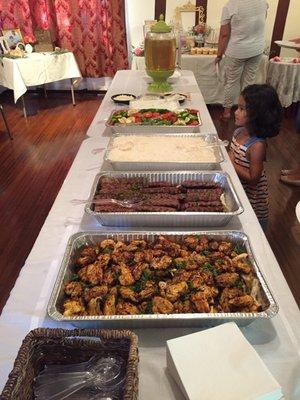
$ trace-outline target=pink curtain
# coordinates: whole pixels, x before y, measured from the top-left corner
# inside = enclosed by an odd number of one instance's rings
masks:
[[[128,62],[126,41],[124,0],[0,0],[0,29],[20,28],[24,37],[29,41],[34,41],[34,30],[39,29],[49,29],[54,42],[61,47],[73,51],[83,75],[92,77],[107,76],[113,76],[118,69],[128,69]]]

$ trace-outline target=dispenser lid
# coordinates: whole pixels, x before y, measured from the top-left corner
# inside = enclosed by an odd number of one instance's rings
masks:
[[[164,22],[164,17],[162,13],[159,18],[159,21],[151,27],[151,32],[158,33],[167,33],[171,32],[172,29],[171,26],[167,25],[165,21]]]

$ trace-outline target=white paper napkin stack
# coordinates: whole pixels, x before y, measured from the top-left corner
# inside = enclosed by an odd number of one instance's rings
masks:
[[[283,398],[281,388],[269,371],[254,349],[245,338],[235,323],[228,323],[200,332],[167,341],[167,368],[180,387],[187,400],[278,400]]]

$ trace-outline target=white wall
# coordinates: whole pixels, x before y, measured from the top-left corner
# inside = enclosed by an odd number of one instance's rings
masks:
[[[145,20],[150,20],[154,19],[155,7],[155,0],[125,0],[126,16],[127,40],[129,44],[128,48],[130,49],[131,44],[137,47],[143,40],[143,26]]]
[[[127,36],[129,53],[131,50],[131,44],[137,46],[143,41],[143,28],[144,20],[150,19],[154,19],[155,0],[125,0],[126,6]],[[290,5],[285,28],[283,39],[289,39],[300,36],[300,0],[290,0]],[[208,0],[207,15],[207,23],[213,28],[218,28],[220,23],[222,8],[228,0]],[[269,9],[266,24],[266,46],[270,48],[273,29],[278,4],[278,0],[267,0],[269,4]],[[186,4],[189,0],[166,0],[166,21],[169,22],[173,19],[174,11],[176,7]],[[194,25],[194,16],[187,14],[184,18],[185,24]],[[291,50],[282,50],[281,55],[286,56],[295,56],[298,54]],[[195,0],[191,0],[191,4],[195,4]]]
[[[225,4],[226,4],[227,0],[208,0],[207,15],[207,23],[213,28],[218,28],[220,24],[222,9]],[[266,47],[270,47],[274,24],[277,10],[278,0],[268,0],[269,7],[266,24]],[[296,1],[300,0],[293,0]]]

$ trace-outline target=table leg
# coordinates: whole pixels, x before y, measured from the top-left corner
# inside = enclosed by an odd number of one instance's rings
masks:
[[[27,117],[26,107],[25,104],[24,95],[22,95],[21,99],[22,97],[23,109],[23,114],[26,119]]]
[[[73,80],[72,78],[70,79],[71,83],[71,89],[72,103],[74,107],[76,105],[75,101],[74,90]]]
[[[2,105],[0,105],[0,109],[4,122],[6,129],[11,140],[13,140],[13,138],[8,125],[4,111]]]

